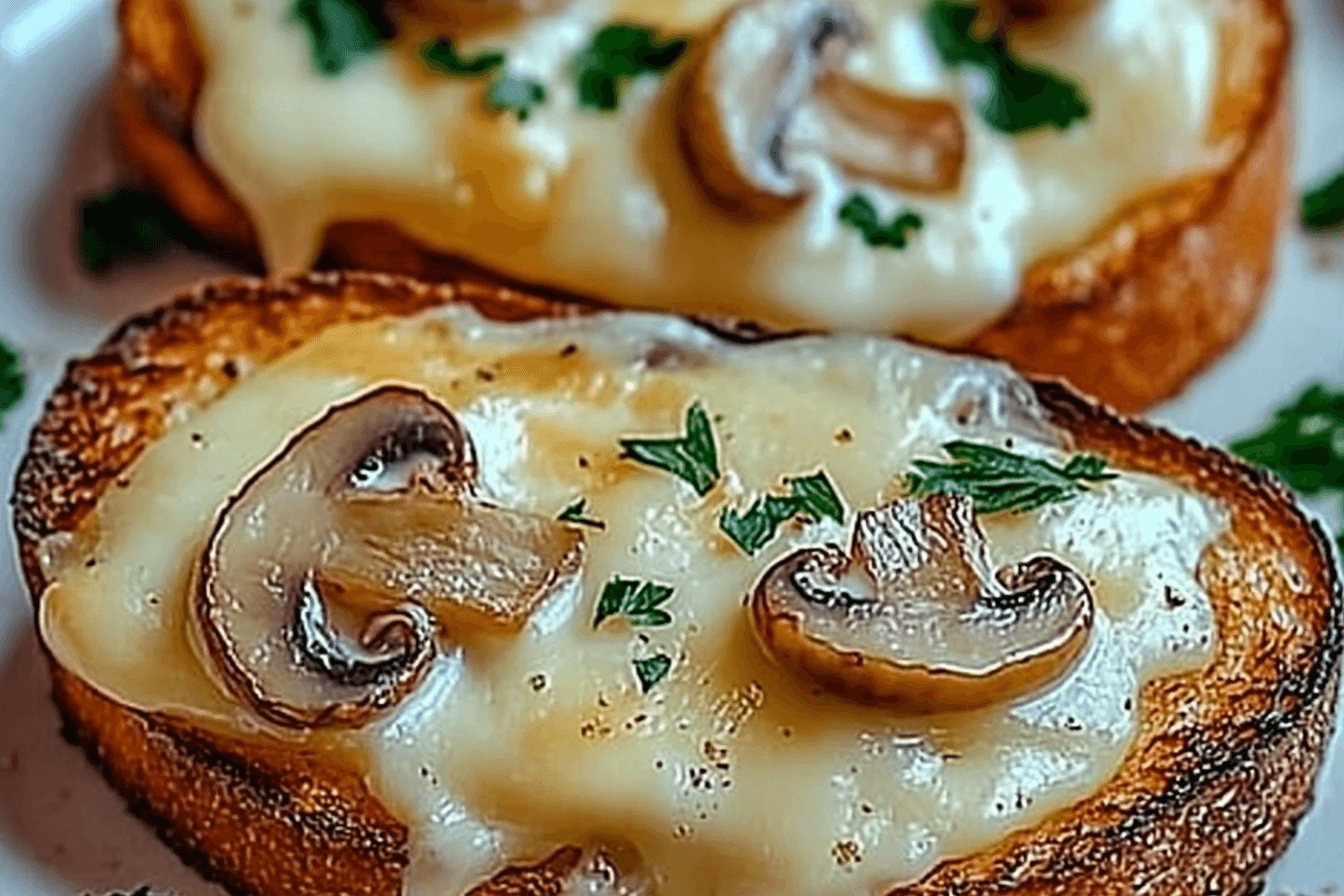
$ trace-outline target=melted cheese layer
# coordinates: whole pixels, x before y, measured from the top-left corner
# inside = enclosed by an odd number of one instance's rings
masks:
[[[327,405],[389,380],[420,384],[452,409],[475,441],[482,499],[552,516],[581,496],[606,530],[588,532],[582,576],[550,597],[521,633],[486,650],[444,643],[431,673],[403,704],[353,735],[372,789],[412,829],[412,896],[455,895],[510,861],[536,859],[563,842],[605,848],[629,877],[662,896],[878,894],[948,856],[975,852],[1091,793],[1113,773],[1137,729],[1139,688],[1154,676],[1198,668],[1212,656],[1213,611],[1194,574],[1202,551],[1225,526],[1225,511],[1208,499],[1144,475],[1125,474],[1068,503],[983,521],[996,566],[1045,550],[1075,567],[1093,587],[1098,612],[1086,653],[1066,678],[1015,704],[955,716],[905,717],[828,698],[768,662],[751,636],[742,600],[766,567],[798,546],[848,542],[856,512],[900,495],[913,457],[938,458],[944,441],[972,439],[1059,461],[1068,456],[1068,438],[1048,426],[1027,385],[1005,367],[866,337],[810,337],[750,346],[727,344],[677,319],[633,314],[499,326],[457,307],[410,318],[335,328],[240,382],[153,444],[75,538],[49,552],[53,584],[41,602],[43,635],[60,662],[127,704],[188,714],[241,733],[266,727],[216,685],[210,660],[194,644],[185,598],[217,510],[246,476]],[[793,521],[755,558],[740,552],[717,528],[719,512],[781,489],[783,477],[824,470],[845,503],[845,523]],[[698,400],[712,416],[723,477],[704,499],[672,475],[620,457],[618,438],[679,434],[686,408]],[[671,585],[671,625],[640,628],[618,618],[592,625],[601,587],[617,575]],[[669,675],[645,695],[631,663],[661,652],[673,659]]]
[[[962,187],[946,196],[905,195],[881,184],[849,179],[825,157],[803,161],[814,190],[799,210],[760,224],[733,221],[708,204],[678,150],[674,94],[685,60],[664,77],[642,76],[631,82],[616,113],[579,111],[568,59],[607,21],[647,22],[666,34],[704,35],[731,0],[575,0],[556,11],[457,35],[466,52],[506,49],[510,74],[542,80],[549,97],[524,123],[483,109],[486,79],[429,75],[414,56],[416,45],[439,32],[410,23],[396,44],[329,79],[313,71],[307,35],[288,15],[291,0],[187,0],[208,65],[194,134],[202,155],[251,215],[271,270],[288,273],[311,265],[328,225],[341,221],[390,221],[421,243],[519,279],[639,307],[742,317],[786,327],[899,332],[946,343],[965,339],[1000,314],[1015,295],[1027,264],[1078,242],[1136,195],[1216,162],[1205,136],[1219,63],[1218,36],[1224,0],[1098,0],[1083,17],[1045,33],[1015,33],[1014,45],[1029,61],[1048,64],[1082,81],[1092,112],[1063,133],[1048,129],[1014,137],[990,130],[973,110],[985,86],[976,74],[942,67],[919,20],[925,0],[854,0],[872,26],[873,41],[848,61],[852,76],[887,91],[948,99],[960,108],[969,146]],[[885,221],[907,207],[922,215],[925,224],[904,250],[874,249],[838,220],[838,209],[855,190],[871,198]]]

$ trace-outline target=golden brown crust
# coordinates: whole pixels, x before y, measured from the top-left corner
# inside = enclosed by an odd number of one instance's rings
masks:
[[[1041,382],[1036,391],[1057,423],[1073,434],[1080,448],[1103,455],[1115,465],[1161,474],[1220,499],[1232,512],[1230,533],[1206,553],[1199,574],[1215,605],[1219,649],[1205,672],[1153,681],[1143,690],[1141,734],[1118,775],[1095,795],[976,856],[948,861],[895,896],[1157,892],[1186,895],[1249,893],[1309,805],[1312,782],[1331,729],[1344,625],[1339,581],[1324,533],[1303,515],[1284,486],[1219,451],[1118,416],[1057,383]],[[145,447],[172,425],[177,408],[207,403],[237,379],[333,325],[465,300],[497,320],[585,313],[584,309],[468,280],[434,286],[380,274],[320,274],[294,281],[227,280],[206,285],[122,327],[90,358],[70,365],[33,434],[15,483],[15,517],[23,574],[36,601],[48,582],[41,563],[43,539],[74,530]],[[253,835],[251,851],[218,847],[208,836],[219,793],[154,785],[157,768],[178,782],[201,778],[267,795],[293,766],[278,750],[198,731],[165,715],[134,711],[110,701],[56,668],[57,697],[67,718],[111,780],[182,854],[238,893],[277,896],[275,864],[311,862],[312,831],[293,812],[275,811]],[[346,879],[368,881],[368,893],[400,893],[383,875],[400,865],[405,832],[380,811],[357,778],[332,774],[321,822],[379,845],[376,849],[342,848]]]
[[[1189,180],[1141,198],[1117,214],[1090,239],[1066,253],[1039,261],[1027,273],[1016,305],[966,344],[973,351],[1004,359],[1025,372],[1062,377],[1124,411],[1136,411],[1169,396],[1236,341],[1255,317],[1272,264],[1276,236],[1287,192],[1289,26],[1282,0],[1239,3],[1243,15],[1231,24],[1224,50],[1235,57],[1226,62],[1211,130],[1237,152],[1221,173]]]
[[[166,715],[136,712],[111,702],[69,672],[52,663],[53,696],[67,723],[68,737],[80,745],[138,815],[148,822],[181,857],[207,877],[239,893],[347,894],[351,896],[377,896],[399,893],[408,861],[406,827],[369,794],[362,780],[319,755],[251,743],[245,751],[234,742]]]
[[[1169,186],[1139,198],[1077,245],[1034,264],[1024,276],[1017,299],[1007,312],[963,344],[972,351],[1005,359],[1029,373],[1063,377],[1125,412],[1139,410],[1175,393],[1240,337],[1257,313],[1269,273],[1287,186],[1289,16],[1285,0],[1234,0],[1221,40],[1224,57],[1214,102],[1209,138],[1227,151],[1227,160],[1216,172]],[[120,20],[124,38],[115,116],[121,141],[133,166],[197,229],[230,252],[257,262],[255,238],[247,214],[194,152],[188,131],[177,134],[150,114],[162,95],[173,96],[182,119],[190,123],[204,70],[180,0],[120,0]],[[426,249],[388,224],[353,223],[329,230],[320,266],[381,270],[429,279],[451,279],[476,267]],[[159,32],[141,37],[136,24],[149,18],[142,5],[159,16]]]

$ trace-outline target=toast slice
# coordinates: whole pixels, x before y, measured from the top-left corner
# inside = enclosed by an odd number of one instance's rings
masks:
[[[1209,141],[1229,149],[1208,171],[1139,195],[1065,250],[1029,262],[1011,305],[998,318],[952,345],[1006,360],[1025,372],[1058,377],[1124,411],[1137,411],[1176,393],[1188,380],[1232,345],[1254,320],[1268,278],[1286,190],[1290,25],[1284,0],[1235,0],[1221,25],[1222,65],[1214,86]],[[129,164],[194,228],[222,250],[260,263],[253,221],[195,149],[193,126],[206,67],[181,0],[120,0],[119,21],[123,40],[113,102],[115,121]],[[318,267],[379,270],[436,280],[480,272],[470,261],[433,252],[390,222],[342,221],[328,229]],[[547,292],[558,298],[607,301],[612,297]]]
[[[1153,680],[1140,693],[1140,732],[1117,774],[1092,795],[975,855],[950,859],[889,895],[980,894],[1251,894],[1311,803],[1313,781],[1332,729],[1344,623],[1340,583],[1326,535],[1279,482],[1215,449],[1145,423],[1123,418],[1057,382],[1037,381],[1033,389],[1054,423],[1072,435],[1078,449],[1101,456],[1113,467],[1152,473],[1219,500],[1231,515],[1228,529],[1203,555],[1197,575],[1213,606],[1217,632],[1215,657],[1203,671]],[[72,363],[35,429],[15,482],[14,511],[23,575],[36,603],[51,580],[43,558],[84,520],[148,446],[178,424],[184,408],[203,404],[333,325],[417,312],[448,303],[468,303],[488,318],[506,321],[585,314],[590,310],[467,278],[431,285],[384,275],[333,273],[283,281],[229,280],[207,283],[124,325],[90,358]],[[408,860],[408,830],[369,791],[359,771],[325,753],[218,734],[180,717],[123,706],[53,660],[53,692],[72,737],[129,803],[185,860],[238,894],[401,894]],[[560,848],[538,867],[506,869],[474,893],[556,896],[579,858],[577,850]]]

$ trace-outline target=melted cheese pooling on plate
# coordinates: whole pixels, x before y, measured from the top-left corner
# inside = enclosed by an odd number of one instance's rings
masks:
[[[941,444],[965,438],[1060,462],[1071,456],[1066,435],[1050,428],[1026,383],[1001,365],[860,337],[805,337],[747,346],[728,343],[678,319],[629,314],[502,326],[458,307],[416,317],[332,328],[181,420],[145,454],[74,539],[49,553],[53,584],[41,601],[43,637],[63,664],[126,704],[179,712],[248,736],[268,727],[217,685],[211,660],[194,645],[186,598],[218,509],[247,476],[327,406],[386,382],[416,383],[453,410],[477,447],[481,499],[553,518],[580,497],[605,530],[588,530],[581,574],[549,597],[520,632],[484,647],[445,642],[429,674],[401,704],[345,738],[361,755],[371,788],[412,830],[411,894],[460,894],[510,861],[534,860],[565,843],[606,848],[624,872],[662,896],[879,894],[951,855],[973,853],[1093,792],[1113,773],[1137,730],[1139,688],[1154,676],[1198,668],[1212,656],[1213,611],[1194,574],[1202,552],[1227,524],[1217,503],[1149,476],[1125,473],[1067,503],[981,519],[996,566],[1046,550],[1077,569],[1094,592],[1097,618],[1081,658],[1068,676],[1014,704],[953,715],[907,717],[829,697],[770,662],[752,637],[743,600],[766,568],[799,546],[848,542],[856,513],[900,496],[913,458],[942,459]],[[783,478],[824,471],[844,503],[844,522],[792,520],[753,558],[722,535],[719,512],[782,490]],[[694,401],[711,415],[722,477],[703,499],[677,477],[621,456],[619,438],[678,435]],[[617,576],[671,585],[670,625],[639,627],[617,617],[593,627],[602,586]],[[644,694],[632,663],[660,653],[672,660],[667,676]]]
[[[308,35],[290,15],[291,0],[185,0],[208,65],[194,126],[197,150],[251,215],[271,271],[292,273],[313,263],[327,227],[337,221],[389,221],[423,245],[531,283],[645,308],[740,317],[784,327],[899,332],[949,344],[974,334],[1008,307],[1029,264],[1077,243],[1140,194],[1217,164],[1223,152],[1206,137],[1220,63],[1219,30],[1227,13],[1225,0],[1099,0],[1081,17],[1038,32],[1015,31],[1010,37],[1021,57],[1081,81],[1091,113],[1062,132],[1048,127],[1016,136],[994,131],[974,111],[986,85],[978,72],[943,67],[920,20],[926,0],[853,0],[872,37],[846,62],[849,76],[885,92],[947,100],[958,107],[968,153],[959,190],[923,196],[846,174],[825,155],[799,161],[812,192],[799,209],[756,223],[736,221],[710,204],[678,147],[679,132],[677,88],[696,46],[733,3],[728,0],[576,0],[552,11],[453,35],[466,56],[502,49],[509,74],[544,83],[547,97],[523,122],[483,107],[488,78],[433,75],[415,57],[419,45],[442,32],[410,21],[392,47],[360,59],[334,78],[314,71]],[[570,61],[602,26],[615,21],[648,24],[664,37],[691,36],[693,49],[667,73],[633,78],[612,113],[579,109]],[[923,226],[902,250],[872,247],[839,219],[839,208],[857,191],[874,202],[884,223],[906,208],[922,216]]]

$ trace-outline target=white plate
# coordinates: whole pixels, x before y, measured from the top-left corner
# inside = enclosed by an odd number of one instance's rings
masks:
[[[0,430],[0,475],[6,497],[25,437],[66,358],[90,350],[129,312],[155,303],[197,277],[221,272],[220,266],[184,254],[95,283],[77,273],[69,249],[74,199],[110,184],[115,175],[108,148],[104,84],[115,44],[110,0],[0,0],[0,335],[21,352],[31,383],[26,397]],[[40,654],[31,632],[29,607],[17,575],[10,526],[0,524],[0,892],[13,896],[65,896],[84,891],[131,890],[143,883],[189,896],[223,896],[222,889],[204,884],[138,823],[75,749],[60,739]],[[1272,409],[1313,378],[1344,385],[1344,236],[1307,238],[1286,222],[1272,297],[1256,328],[1235,351],[1154,416],[1210,441],[1222,441],[1257,427]],[[1315,181],[1344,161],[1344,0],[1301,0],[1296,12],[1297,185]],[[1270,874],[1267,893],[1332,894],[1344,877],[1344,746],[1337,737],[1317,788],[1317,802],[1290,849]],[[1339,521],[1336,507],[1322,510],[1332,523]]]

